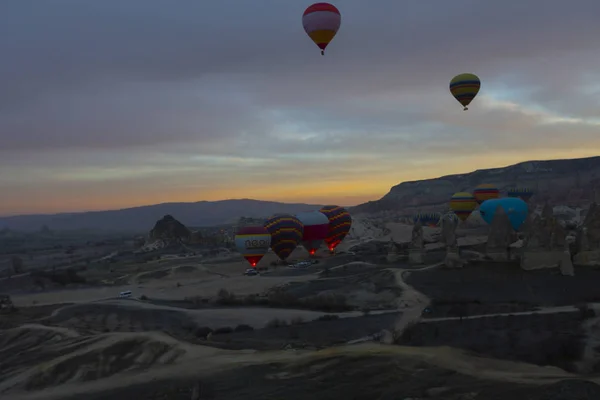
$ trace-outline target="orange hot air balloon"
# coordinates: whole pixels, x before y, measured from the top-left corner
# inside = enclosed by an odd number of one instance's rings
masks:
[[[302,23],[305,31],[312,40],[321,50],[323,56],[325,49],[335,36],[341,25],[341,15],[338,9],[331,4],[323,2],[313,4],[305,10],[302,19]]]
[[[478,204],[480,204],[487,200],[499,198],[499,192],[498,188],[494,185],[490,184],[482,184],[477,186],[473,192],[473,194]]]

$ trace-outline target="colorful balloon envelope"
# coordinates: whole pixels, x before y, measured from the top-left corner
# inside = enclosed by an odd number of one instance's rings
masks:
[[[514,230],[518,230],[527,218],[528,212],[528,206],[526,202],[519,198],[504,197],[506,198],[492,199],[482,203],[479,211],[483,219],[489,224],[491,224],[499,207],[502,207],[506,213]]]
[[[350,231],[352,223],[352,219],[350,214],[344,207],[333,205],[328,205],[321,208],[319,211],[327,217],[329,222],[327,235],[325,241],[330,251],[333,251],[340,244]]]
[[[321,50],[323,56],[326,48],[335,36],[341,25],[341,15],[338,9],[331,4],[323,2],[313,4],[305,10],[302,19],[302,23],[305,31],[312,40]]]
[[[510,188],[512,189],[508,189],[507,193],[508,197],[519,198],[520,198],[526,202],[533,196],[533,190],[528,188]]]
[[[240,229],[235,236],[235,244],[237,249],[250,264],[252,267],[256,267],[258,263],[268,251],[268,250],[271,245],[271,235],[267,229],[263,226],[248,226]]]
[[[420,213],[416,214],[413,218],[414,223],[420,222],[422,225],[432,227],[436,227],[439,223],[441,216],[441,214],[432,212],[433,213]]]
[[[463,105],[465,111],[468,110],[468,106],[479,92],[481,85],[480,79],[476,75],[469,73],[465,73],[455,76],[451,81],[449,87],[451,93],[460,104]]]
[[[469,217],[473,210],[477,207],[477,203],[474,196],[470,193],[466,192],[458,192],[453,195],[450,202],[450,208],[457,216],[461,221],[465,221]]]
[[[478,204],[480,204],[487,200],[499,198],[499,192],[498,188],[494,185],[490,184],[482,184],[477,186],[473,192],[473,195]]]
[[[265,227],[271,235],[271,248],[276,255],[283,261],[289,256],[302,240],[304,229],[303,225],[298,218],[288,214],[284,214],[269,218],[265,223]]]
[[[296,216],[304,226],[304,231],[302,240],[302,244],[311,255],[314,255],[316,251],[321,245],[327,236],[329,231],[329,220],[326,215],[318,211],[313,211],[311,212],[305,212],[296,214]]]

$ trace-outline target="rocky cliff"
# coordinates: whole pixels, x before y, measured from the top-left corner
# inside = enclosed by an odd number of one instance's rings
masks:
[[[189,241],[192,235],[192,232],[180,222],[170,215],[165,215],[163,218],[157,221],[154,227],[149,234],[149,240],[156,240],[161,239],[166,240],[176,240]]]
[[[501,168],[478,170],[468,173],[418,181],[404,182],[392,187],[389,193],[379,200],[366,203],[351,208],[352,214],[389,212],[410,213],[420,210],[440,210],[446,208],[450,197],[457,191],[471,191],[478,185],[484,183],[495,184],[505,194],[508,189],[518,187],[527,187],[532,189],[535,193],[531,200],[535,205],[548,201],[552,204],[559,204],[577,207],[592,202],[600,190],[600,157],[589,158],[540,161],[529,161]]]

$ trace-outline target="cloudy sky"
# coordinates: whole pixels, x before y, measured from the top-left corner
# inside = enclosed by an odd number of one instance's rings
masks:
[[[350,205],[378,198],[399,182],[510,164],[526,160],[600,155],[600,0],[515,0],[493,1],[469,0],[336,0],[342,15],[342,27],[323,58],[303,30],[300,16],[311,1],[289,0],[3,0],[0,15],[0,215],[118,208],[163,202],[250,198]],[[450,95],[447,84],[454,74],[471,71],[482,78],[482,90],[466,113]]]

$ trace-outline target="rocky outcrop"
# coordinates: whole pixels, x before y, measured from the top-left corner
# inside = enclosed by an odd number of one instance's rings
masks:
[[[369,219],[365,218],[357,218],[353,217],[350,231],[347,237],[347,240],[369,240],[382,237],[390,232],[381,224]]]
[[[526,270],[531,270],[545,268],[554,268],[561,267],[561,271],[566,275],[572,275],[572,266],[569,266],[571,257],[566,239],[567,234],[563,225],[559,223],[553,214],[553,209],[546,202],[540,215],[529,215],[523,227],[524,235],[524,242],[521,255],[521,267]]]
[[[503,207],[498,206],[496,210],[491,224],[486,247],[486,255],[494,261],[507,261],[509,258],[509,245],[511,244],[512,240],[513,229],[508,216]]]
[[[455,192],[462,191],[471,191],[478,185],[482,183],[494,184],[503,192],[510,188],[519,186],[532,188],[535,193],[531,201],[537,204],[549,201],[554,204],[587,205],[594,200],[596,188],[600,186],[600,156],[580,159],[540,161],[529,161],[502,168],[486,169],[458,175],[453,175],[432,179],[402,183],[391,188],[390,192],[379,200],[359,205],[350,209],[353,214],[364,213],[378,213],[390,210],[410,214],[416,211],[440,211]]]
[[[191,231],[171,215],[166,215],[156,222],[154,228],[149,232],[149,240],[176,240],[189,241],[191,235]]]
[[[366,242],[355,245],[349,248],[348,251],[356,254],[357,255],[384,255],[388,253],[389,243],[387,242],[375,240],[370,241]]]
[[[442,230],[441,237],[446,249],[446,255],[444,261],[444,266],[447,268],[461,268],[467,263],[461,259],[459,252],[459,248],[456,234],[456,230],[458,226],[459,221],[455,214],[451,213],[443,215],[440,222]]]
[[[412,264],[423,264],[424,242],[424,237],[422,223],[418,222],[413,226],[412,233],[412,237],[410,246],[409,251],[409,262]]]
[[[600,265],[600,206],[594,202],[590,207],[583,223],[577,230],[575,243],[576,253],[573,259],[574,265],[595,266]]]

